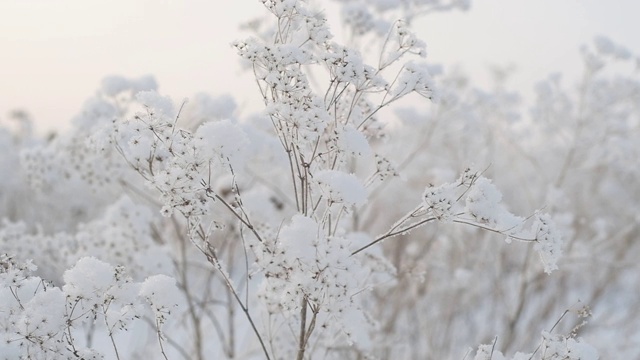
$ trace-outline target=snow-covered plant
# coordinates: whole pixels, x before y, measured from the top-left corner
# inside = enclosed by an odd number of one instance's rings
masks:
[[[470,88],[465,77],[425,63],[426,46],[410,29],[419,13],[467,7],[467,1],[341,1],[348,40],[333,37],[324,14],[305,1],[262,0],[269,18],[257,34],[232,43],[246,69],[253,74],[262,109],[251,116],[238,117],[234,98],[200,94],[178,103],[159,93],[153,78],[108,77],[74,120],[73,131],[43,140],[32,135],[25,115],[21,131],[0,133],[0,168],[16,175],[10,180],[2,177],[0,243],[5,254],[2,258],[2,337],[8,358],[130,358],[241,359],[450,358],[471,345],[480,345],[475,359],[499,359],[515,352],[513,359],[597,359],[594,343],[605,357],[617,351],[632,359],[638,353],[632,341],[606,340],[590,327],[564,322],[546,331],[556,311],[579,299],[615,313],[607,322],[639,335],[623,309],[640,306],[624,286],[638,283],[633,274],[637,245],[638,174],[636,163],[640,85],[633,77],[618,78],[607,75],[607,63],[632,59],[630,52],[601,37],[592,49],[584,48],[585,76],[577,95],[565,90],[558,76],[537,86],[538,99],[529,116],[522,114],[518,97],[499,81],[492,90]],[[126,345],[125,333],[146,335],[135,345]],[[373,40],[364,48],[357,48],[364,36]]]
[[[535,243],[547,272],[554,270],[563,247],[549,215],[537,215],[530,229],[525,229],[526,219],[513,215],[501,205],[501,194],[489,180],[468,169],[457,182],[427,189],[419,205],[378,237],[359,225],[360,215],[375,205],[367,200],[385,180],[368,181],[381,173],[384,157],[376,154],[371,142],[385,134],[377,115],[393,103],[413,93],[428,99],[434,98],[434,84],[425,65],[403,59],[410,54],[424,55],[424,44],[416,39],[403,22],[393,23],[381,48],[377,67],[367,65],[358,51],[332,41],[324,19],[301,2],[263,2],[275,18],[274,34],[270,40],[251,38],[233,43],[254,74],[266,109],[258,120],[271,125],[257,132],[249,130],[246,125],[230,119],[203,122],[193,131],[180,126],[182,106],[177,110],[170,100],[151,91],[137,94],[141,110],[122,122],[114,122],[111,141],[125,159],[160,196],[163,216],[180,216],[185,219],[187,237],[213,266],[246,317],[265,357],[302,359],[320,351],[331,351],[337,357],[342,351],[327,350],[339,346],[352,347],[354,352],[370,356],[367,334],[375,329],[376,320],[366,315],[364,294],[376,284],[369,282],[376,270],[360,253],[379,242],[422,226],[433,220],[460,223],[502,234],[508,238]],[[241,246],[246,277],[259,283],[256,295],[258,309],[251,313],[250,287],[237,286],[232,277],[234,256],[222,259],[220,246]],[[270,195],[271,203],[261,209],[257,198],[244,194],[269,193],[275,181],[279,193]],[[265,171],[259,163],[261,147],[272,151],[272,169]],[[324,74],[328,86],[311,86],[310,74]],[[220,244],[217,233],[228,236],[230,230],[243,243],[228,245],[228,238]],[[351,239],[361,232],[370,236],[361,246],[354,245]],[[300,329],[290,335],[270,332],[280,328]],[[260,213],[279,212],[267,218]],[[260,324],[254,319],[267,315]],[[386,79],[387,71],[393,71],[390,80]],[[397,70],[389,65],[399,63]]]
[[[161,326],[176,305],[175,284],[173,280],[163,275],[152,276],[140,283],[131,280],[123,267],[114,267],[93,257],[84,257],[64,273],[64,285],[58,286],[33,274],[37,267],[31,262],[20,263],[3,253],[0,257],[0,302],[1,306],[0,317],[1,331],[0,358],[7,359],[89,359],[120,358],[118,343],[123,341],[120,334],[130,328],[136,320],[145,317],[155,318],[161,349],[158,353],[165,353],[162,349]],[[98,351],[95,344],[100,336],[107,338],[113,347],[108,351]],[[147,302],[152,308],[145,307]]]
[[[586,319],[579,323],[566,335],[553,332],[556,327],[570,311],[576,314],[579,320],[592,316],[591,311],[588,306],[581,306],[574,309],[566,310],[557,321],[550,331],[542,331],[541,336],[542,340],[538,347],[531,353],[526,353],[518,352],[510,359],[515,360],[530,360],[534,359],[543,360],[597,360],[599,357],[597,350],[582,339],[576,336],[578,330],[586,324]],[[492,344],[480,345],[477,350],[474,360],[505,360],[509,359],[500,351],[496,350],[497,336]]]

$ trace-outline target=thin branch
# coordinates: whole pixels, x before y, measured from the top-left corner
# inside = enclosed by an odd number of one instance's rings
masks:
[[[435,217],[429,217],[400,230],[393,232],[389,232],[376,238],[375,240],[368,244],[352,252],[351,256],[355,255],[380,242],[388,238],[393,237],[414,229],[419,227],[429,222],[438,219]]]
[[[305,295],[302,300],[301,309],[301,320],[300,327],[299,342],[299,346],[296,360],[303,360],[305,351],[306,345],[305,339],[307,338],[306,333],[307,308],[307,303],[308,301]]]

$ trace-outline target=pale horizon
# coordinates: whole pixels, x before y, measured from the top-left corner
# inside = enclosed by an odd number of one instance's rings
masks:
[[[250,75],[243,77],[235,51],[230,45],[233,40],[247,36],[238,29],[240,24],[264,13],[262,6],[258,1],[250,1],[242,6],[223,7],[216,3],[202,0],[182,1],[122,0],[89,2],[77,0],[43,1],[25,1],[9,0],[0,5],[0,48],[4,49],[0,62],[0,123],[5,123],[10,111],[14,109],[25,110],[32,115],[38,132],[65,129],[84,101],[96,91],[102,78],[109,75],[134,77],[153,74],[160,86],[160,92],[178,101],[201,91],[215,95],[229,93],[236,98],[241,110],[258,98]],[[580,69],[579,46],[590,43],[595,36],[603,35],[626,47],[636,56],[640,53],[640,26],[636,21],[640,4],[619,0],[605,3],[597,0],[560,2],[549,0],[521,3],[492,0],[475,1],[468,12],[455,11],[427,16],[415,24],[414,28],[428,46],[427,62],[444,65],[447,70],[457,66],[471,76],[475,86],[490,87],[490,66],[514,66],[515,71],[507,86],[526,95],[536,83],[555,71],[563,74],[569,84],[577,79]],[[321,6],[335,6],[330,2],[315,2]]]

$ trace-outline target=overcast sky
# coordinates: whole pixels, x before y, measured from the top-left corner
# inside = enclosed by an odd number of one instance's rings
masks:
[[[95,91],[102,77],[113,74],[135,77],[151,73],[159,81],[161,93],[180,100],[202,90],[215,95],[230,92],[236,96],[240,104],[257,98],[242,96],[248,91],[256,91],[249,77],[239,77],[236,54],[229,44],[241,35],[237,30],[240,23],[264,12],[259,0],[220,1],[216,0],[0,0],[0,121],[6,119],[8,111],[15,108],[26,109],[33,115],[40,131],[64,127],[86,99]],[[566,72],[569,79],[577,76],[579,69],[578,47],[598,35],[605,35],[625,46],[636,55],[640,54],[640,0],[473,0],[471,11],[430,15],[415,24],[420,37],[427,42],[429,61],[444,64],[446,69],[458,64],[471,74],[479,85],[487,85],[487,66],[515,64],[517,71],[510,84],[527,92],[534,82],[555,71]]]

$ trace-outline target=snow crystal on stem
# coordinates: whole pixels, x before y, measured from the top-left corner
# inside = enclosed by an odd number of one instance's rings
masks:
[[[437,187],[428,187],[425,191],[423,198],[424,204],[427,209],[430,210],[437,219],[443,221],[449,221],[453,220],[454,215],[452,212],[452,208],[456,201],[456,185],[451,183],[446,183]]]
[[[332,201],[338,203],[344,203],[349,206],[354,205],[359,206],[365,204],[367,200],[367,193],[364,187],[360,181],[355,175],[335,170],[325,170],[316,174],[315,179],[319,184],[325,195]]]
[[[536,243],[534,248],[539,254],[544,267],[545,272],[549,274],[554,270],[558,269],[557,262],[560,258],[562,254],[562,249],[563,243],[562,239],[558,233],[554,224],[551,218],[548,214],[537,214],[535,226],[536,228]]]
[[[580,360],[598,360],[599,358],[598,352],[589,344],[585,343],[582,339],[577,339],[559,334],[555,334],[544,331],[542,334],[544,345],[543,353],[544,355],[543,359],[557,359]]]
[[[414,91],[425,98],[432,99],[434,94],[433,93],[434,85],[426,64],[422,64],[413,62],[408,62],[404,67],[398,79],[396,87],[390,92],[395,98],[399,98]]]
[[[364,134],[356,129],[355,127],[349,124],[342,129],[338,136],[338,144],[339,148],[344,150],[353,155],[368,156],[373,152],[368,141]]]
[[[319,224],[312,219],[298,214],[291,219],[291,224],[282,228],[279,236],[282,245],[286,248],[289,255],[296,259],[301,259],[308,263],[314,260],[317,247],[319,228]]]
[[[156,91],[152,90],[147,91],[141,91],[136,94],[136,99],[141,103],[157,112],[169,117],[175,117],[175,110],[172,102],[170,98],[159,95]]]
[[[196,146],[201,149],[204,156],[210,158],[218,158],[224,163],[239,156],[244,148],[250,144],[247,136],[239,126],[230,120],[223,120],[221,121],[203,123],[197,130],[195,134],[196,141]]]
[[[63,287],[64,292],[70,297],[80,299],[92,299],[98,294],[103,295],[115,284],[115,268],[112,266],[93,257],[86,257],[79,260],[74,267],[66,271],[63,276],[65,283]]]
[[[140,289],[139,295],[147,300],[147,301],[151,306],[160,325],[166,321],[166,316],[171,313],[171,309],[177,306],[178,300],[178,290],[175,284],[175,279],[165,275],[159,274],[147,278],[143,283]]]
[[[26,304],[18,325],[19,330],[24,334],[28,334],[31,336],[52,336],[60,331],[65,324],[65,296],[59,288],[53,288],[38,293]]]
[[[513,234],[520,229],[524,219],[514,215],[507,211],[501,203],[502,195],[495,185],[488,179],[480,176],[469,190],[466,199],[466,209],[478,222],[487,224],[495,228],[508,234]]]

